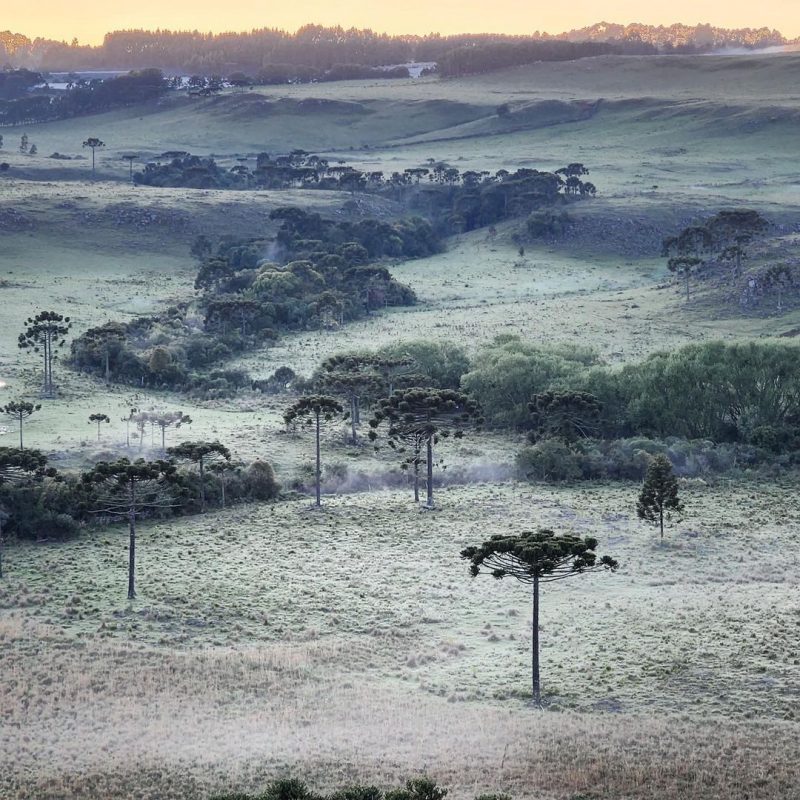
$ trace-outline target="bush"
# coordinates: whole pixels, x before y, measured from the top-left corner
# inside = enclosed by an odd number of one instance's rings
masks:
[[[325,798],[310,791],[304,782],[294,779],[282,779],[269,784],[263,793],[256,795],[249,795],[237,793],[216,796],[211,800],[443,800],[447,794],[447,789],[442,788],[428,778],[416,778],[407,781],[405,787],[384,792],[379,787],[355,785],[342,788]],[[491,795],[498,800],[510,800],[504,795]]]
[[[531,480],[555,481],[585,479],[642,480],[651,461],[657,455],[664,455],[669,459],[677,476],[685,478],[694,478],[706,475],[730,473],[736,471],[792,462],[784,456],[777,461],[769,452],[750,445],[717,444],[707,440],[688,441],[684,439],[673,438],[665,441],[637,437],[628,439],[609,440],[582,440],[569,447],[559,440],[547,439],[532,447],[526,447],[518,455],[516,461],[517,470],[520,475]]]
[[[460,386],[462,377],[470,368],[470,361],[464,348],[456,343],[447,341],[434,342],[418,339],[385,346],[377,351],[378,356],[394,358],[407,356],[413,360],[413,371],[424,377],[432,387],[457,390]]]
[[[569,216],[565,211],[557,212],[550,209],[533,212],[528,218],[526,224],[528,233],[533,239],[548,237],[555,237],[563,235],[567,230],[572,221]]]
[[[278,495],[280,490],[280,486],[276,480],[273,468],[269,463],[259,460],[251,464],[246,473],[245,482],[246,490],[251,497],[256,500],[270,500],[275,499]]]
[[[563,442],[557,439],[550,438],[541,440],[537,444],[523,449],[517,457],[516,463],[518,469],[523,476],[529,479],[536,479],[544,481],[568,481],[575,480],[583,476],[580,456],[574,452]]]
[[[522,341],[518,336],[499,336],[489,345],[481,350],[473,362],[473,368],[461,379],[462,388],[480,404],[489,423],[501,427],[508,427],[525,430],[531,427],[532,421],[528,406],[533,395],[552,389],[565,388],[577,383],[587,366],[596,362],[596,354],[586,347],[542,346]]]

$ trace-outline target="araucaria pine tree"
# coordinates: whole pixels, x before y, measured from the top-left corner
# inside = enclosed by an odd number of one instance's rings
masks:
[[[19,433],[19,449],[23,451],[23,421],[41,409],[41,405],[23,401],[14,401],[0,408],[0,412],[10,417],[18,423]]]
[[[129,526],[128,599],[136,598],[135,583],[136,519],[144,513],[176,507],[180,504],[173,489],[177,481],[177,472],[174,464],[162,460],[150,462],[140,459],[132,463],[126,457],[114,462],[100,462],[89,472],[84,474],[82,480],[89,491],[94,513],[127,517]]]
[[[637,503],[637,515],[641,519],[659,526],[661,539],[663,540],[665,519],[669,520],[672,513],[681,513],[684,507],[678,496],[678,483],[669,460],[665,455],[657,455],[648,467],[643,485]]]
[[[315,477],[316,506],[321,506],[321,452],[320,443],[321,425],[323,421],[331,421],[336,415],[344,413],[343,406],[334,398],[324,395],[301,397],[284,413],[284,419],[288,427],[299,421],[315,426],[315,450],[316,454]]]
[[[200,496],[201,502],[201,513],[205,513],[206,498],[205,493],[205,468],[215,461],[223,460],[229,463],[231,456],[230,451],[219,442],[207,442],[203,441],[193,442],[188,441],[168,449],[168,455],[173,458],[181,459],[197,464],[199,469]]]
[[[0,486],[11,484],[22,484],[33,481],[38,481],[47,476],[56,477],[55,469],[47,469],[47,459],[39,450],[25,450],[0,447]],[[0,495],[0,579],[3,578],[3,527],[9,516],[2,506],[2,498]]]
[[[89,416],[89,424],[97,424],[97,440],[100,441],[100,435],[101,425],[104,423],[109,425],[111,421],[109,416],[103,413],[94,413]]]
[[[25,331],[18,336],[18,348],[23,349],[30,349],[43,357],[43,385],[42,392],[45,397],[52,397],[55,393],[55,385],[53,379],[53,363],[56,358],[57,351],[65,345],[65,336],[71,328],[70,318],[51,311],[44,311],[26,321]]]
[[[484,571],[498,579],[512,577],[532,587],[532,694],[535,705],[541,705],[540,659],[539,650],[539,594],[540,584],[553,582],[598,570],[616,570],[619,562],[608,556],[598,557],[595,552],[598,542],[590,537],[583,538],[569,534],[556,535],[552,530],[544,529],[534,532],[495,535],[478,547],[468,547],[461,552],[461,557],[470,561],[470,572],[474,578]]]
[[[416,388],[396,390],[390,397],[379,401],[377,409],[369,423],[372,429],[369,435],[372,440],[377,439],[377,429],[385,420],[388,424],[387,434],[390,447],[402,453],[411,447],[412,455],[404,460],[403,467],[413,466],[415,471],[415,500],[418,494],[416,476],[420,464],[425,463],[427,467],[427,508],[433,508],[433,447],[440,439],[450,436],[461,438],[468,427],[479,425],[483,422],[478,404],[466,395],[455,390]],[[423,458],[422,451],[423,446],[426,452]]]

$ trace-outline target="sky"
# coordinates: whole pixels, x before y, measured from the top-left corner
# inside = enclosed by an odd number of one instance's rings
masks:
[[[659,24],[708,22],[721,27],[775,27],[791,38],[800,36],[800,0],[681,0],[571,0],[564,2],[537,0],[403,0],[397,3],[378,0],[292,0],[227,0],[223,3],[206,0],[142,0],[101,4],[72,4],[62,0],[38,0],[34,2],[5,4],[0,22],[0,28],[29,35],[70,41],[75,37],[83,44],[98,44],[107,31],[131,28],[198,29],[204,31],[239,31],[266,26],[294,30],[305,23],[366,27],[390,33],[429,33],[492,32],[524,34],[537,30],[555,33],[603,21]]]

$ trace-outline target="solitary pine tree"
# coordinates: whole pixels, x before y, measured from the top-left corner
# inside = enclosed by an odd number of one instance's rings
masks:
[[[284,418],[287,426],[292,425],[299,421],[309,424],[313,424],[315,428],[316,453],[315,476],[316,505],[321,506],[321,458],[320,439],[321,425],[323,421],[331,421],[338,414],[343,413],[343,407],[336,399],[325,395],[318,395],[299,398],[285,413]]]
[[[57,351],[65,345],[65,336],[71,328],[70,318],[51,311],[44,311],[26,321],[25,330],[18,336],[18,348],[23,349],[29,349],[43,357],[43,396],[52,397],[55,392],[52,367],[55,360]]]
[[[223,460],[229,463],[231,456],[230,451],[219,442],[191,442],[187,441],[168,449],[167,453],[171,457],[188,461],[198,465],[200,485],[201,513],[205,512],[206,497],[205,492],[205,468],[215,461]]]
[[[97,424],[97,441],[100,441],[100,431],[102,423],[110,424],[111,421],[109,416],[103,413],[94,413],[89,416],[89,424]]]
[[[643,485],[637,503],[637,515],[641,519],[659,526],[661,540],[664,535],[664,519],[669,520],[672,512],[679,513],[683,511],[683,506],[678,495],[678,484],[669,459],[663,455],[657,455],[648,467]]]
[[[221,508],[226,508],[227,478],[229,474],[236,475],[240,474],[240,466],[225,460],[211,462],[208,466],[209,471],[216,475],[219,479],[221,496]]]
[[[14,401],[0,408],[1,412],[15,420],[18,424],[19,430],[19,449],[23,451],[23,421],[41,409],[41,405],[23,401]]]
[[[686,228],[676,236],[666,238],[662,244],[662,255],[668,258],[667,264],[669,271],[684,278],[685,282],[686,302],[690,302],[690,280],[691,274],[705,264],[712,247],[712,234],[705,226],[691,226]]]
[[[358,443],[357,427],[360,423],[361,402],[366,397],[373,397],[382,389],[382,380],[374,366],[374,358],[370,355],[340,355],[330,357],[323,362],[316,376],[316,385],[320,391],[345,398],[349,406],[349,416],[351,428],[351,440],[354,445]]]
[[[92,152],[92,174],[95,175],[95,154],[97,149],[105,147],[105,143],[97,137],[90,137],[83,142],[83,148],[89,147]]]
[[[734,266],[734,278],[738,278],[741,273],[742,262],[747,256],[747,247],[757,236],[765,234],[769,228],[769,222],[756,211],[751,209],[722,210],[705,223],[722,260],[733,262]]]
[[[540,583],[550,583],[588,572],[600,570],[616,570],[619,562],[608,556],[598,557],[595,552],[598,542],[590,537],[581,538],[570,534],[557,535],[552,530],[542,529],[536,532],[524,532],[506,535],[495,535],[478,547],[468,547],[461,552],[461,557],[470,561],[470,572],[475,578],[484,570],[497,579],[512,577],[532,587],[532,694],[535,705],[541,705],[540,659],[539,648],[539,593]]]
[[[762,281],[766,288],[771,289],[775,289],[777,293],[777,311],[780,313],[783,309],[783,292],[791,288],[795,285],[794,274],[790,265],[786,264],[776,264],[768,268],[762,275]]]
[[[148,462],[141,459],[131,463],[126,457],[114,462],[100,462],[91,471],[84,474],[82,480],[89,490],[94,513],[127,517],[129,526],[128,599],[136,598],[135,584],[136,519],[144,513],[175,507],[180,504],[173,489],[177,480],[176,466],[168,461],[158,461]]]

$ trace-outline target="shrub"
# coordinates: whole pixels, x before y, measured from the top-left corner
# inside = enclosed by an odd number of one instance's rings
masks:
[[[563,235],[566,231],[571,223],[571,219],[565,211],[557,212],[551,209],[535,211],[527,218],[526,227],[529,235],[533,238],[555,237]]]
[[[557,439],[550,438],[540,440],[537,444],[523,449],[519,454],[516,461],[517,467],[521,474],[530,479],[537,479],[545,481],[566,481],[575,480],[583,476],[580,456],[569,448],[565,443]]]
[[[246,473],[245,482],[246,490],[251,497],[256,500],[271,500],[277,497],[280,490],[280,486],[276,480],[273,468],[269,463],[259,460],[251,464]]]

